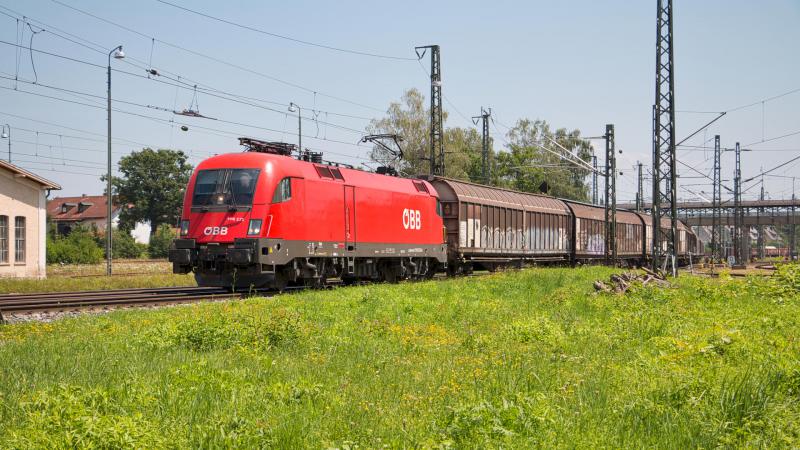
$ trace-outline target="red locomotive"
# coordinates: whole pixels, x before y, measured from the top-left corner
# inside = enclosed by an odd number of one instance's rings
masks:
[[[329,278],[340,278],[344,281],[422,279],[444,270],[451,274],[531,263],[560,263],[597,262],[605,260],[604,211],[602,207],[438,177],[426,180],[392,177],[321,162],[321,154],[302,153],[300,159],[291,157],[292,145],[241,138],[249,151],[216,156],[203,161],[196,169],[189,182],[184,200],[179,239],[175,240],[169,256],[175,273],[194,273],[200,286],[284,288],[289,282],[319,287]],[[618,209],[616,233],[617,260],[630,265],[643,264],[652,256],[652,216]],[[687,261],[701,245],[690,228],[679,222],[677,263]],[[665,233],[669,223],[661,221]]]
[[[338,277],[345,281],[363,279],[391,281],[406,278],[420,278],[432,276],[446,260],[441,213],[436,192],[428,182],[380,175],[312,160],[305,161],[291,158],[289,146],[244,139],[251,151],[216,156],[201,162],[192,175],[185,194],[179,238],[175,242],[169,256],[177,273],[195,272],[198,284],[204,286],[283,287],[291,281],[320,286],[326,278]]]

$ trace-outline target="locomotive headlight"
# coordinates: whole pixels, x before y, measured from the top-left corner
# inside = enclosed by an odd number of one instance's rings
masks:
[[[183,237],[189,234],[189,225],[190,221],[187,219],[181,220],[180,233]]]
[[[259,235],[261,231],[262,224],[262,220],[260,219],[251,219],[249,222],[248,228],[247,235],[251,236],[252,235]]]

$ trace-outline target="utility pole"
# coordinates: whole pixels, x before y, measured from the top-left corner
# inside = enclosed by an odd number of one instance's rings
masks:
[[[653,237],[653,269],[672,263],[672,274],[677,275],[676,265],[677,238],[677,180],[675,148],[675,114],[673,36],[673,0],[657,0],[657,25],[655,103],[653,107],[653,193],[652,197]],[[669,219],[670,227],[666,230],[661,229],[661,218]]]
[[[593,168],[594,170],[592,174],[592,205],[598,205],[598,175],[597,156],[593,154],[592,159]]]
[[[715,264],[722,258],[721,245],[722,236],[721,221],[721,152],[720,135],[715,135],[714,154],[713,183],[712,210],[712,241],[711,246],[712,254],[711,263]]]
[[[430,174],[435,175],[444,176],[445,172],[445,156],[443,144],[443,136],[441,74],[440,47],[436,45],[414,47],[419,59],[423,58],[426,52],[429,48],[431,55],[430,70],[431,87],[430,100]]]
[[[604,136],[606,144],[605,189],[605,205],[604,209],[605,215],[605,255],[606,263],[615,265],[617,260],[616,231],[616,164],[614,134],[614,125],[609,123],[606,127],[606,132]]]
[[[763,260],[765,256],[765,244],[764,227],[761,223],[761,217],[764,211],[763,207],[758,207],[758,221],[757,230],[758,234],[757,241],[757,255],[759,260]],[[765,193],[764,182],[763,169],[762,167],[761,185],[760,194],[760,198],[762,205],[765,198]]]
[[[298,115],[298,150],[301,155],[303,153],[302,144],[302,124],[301,107],[293,102],[290,102],[288,110],[291,112],[297,111]]]
[[[9,124],[5,124],[2,129],[2,133],[0,137],[4,139],[8,138],[8,162],[11,163],[11,127]],[[6,131],[7,128],[7,133]]]
[[[642,212],[644,208],[643,187],[643,164],[637,161],[638,175],[638,179],[636,205],[636,209],[638,212]]]
[[[477,125],[477,120],[482,120],[482,173],[481,173],[483,182],[486,186],[490,184],[491,171],[489,159],[489,119],[491,115],[491,108],[485,110],[482,106],[480,116],[472,116],[473,123]]]
[[[113,239],[112,235],[113,215],[113,199],[112,176],[112,110],[111,87],[111,58],[113,54],[115,59],[123,59],[125,55],[122,49],[122,44],[112,49],[108,54],[107,77],[107,176],[107,211],[106,234],[106,276],[112,276],[112,265],[113,253],[112,249]]]

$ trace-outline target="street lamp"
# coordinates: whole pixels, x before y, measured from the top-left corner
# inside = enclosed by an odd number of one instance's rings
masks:
[[[116,59],[122,59],[125,57],[121,44],[110,51],[108,55],[107,78],[107,142],[108,146],[107,163],[107,224],[106,236],[107,242],[106,246],[107,258],[107,276],[112,275],[112,221],[113,207],[112,184],[112,154],[111,131],[111,59],[112,55]]]
[[[299,105],[290,102],[288,110],[291,112],[298,112],[298,150],[302,153],[302,126],[301,109]]]
[[[4,139],[8,139],[8,162],[11,163],[11,128],[9,124],[5,124],[2,129],[3,130],[1,136],[0,134],[0,138]]]

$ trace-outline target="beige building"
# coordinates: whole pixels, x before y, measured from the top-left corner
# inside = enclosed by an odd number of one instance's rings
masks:
[[[0,159],[0,277],[27,277],[44,278],[46,274],[46,208],[49,191],[62,189],[59,185]]]

